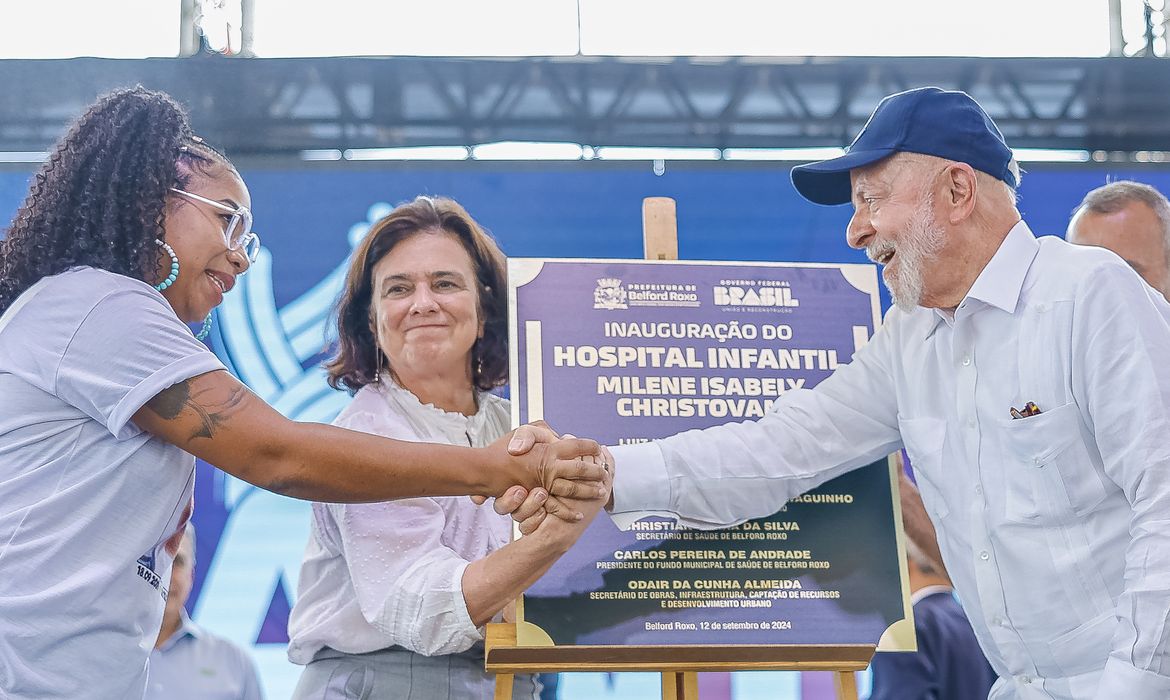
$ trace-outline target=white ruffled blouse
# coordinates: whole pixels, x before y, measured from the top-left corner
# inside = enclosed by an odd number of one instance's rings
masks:
[[[468,497],[435,497],[366,504],[313,503],[313,523],[300,574],[297,598],[290,617],[288,658],[296,664],[307,664],[324,646],[345,653],[366,653],[396,645],[429,656],[457,653],[468,649],[484,638],[469,617],[460,582],[466,566],[507,544],[511,537],[511,518],[495,513],[490,502],[478,507]],[[416,396],[387,378],[381,384],[364,386],[333,423],[338,426],[402,440],[485,446],[510,430],[509,401],[488,393],[479,394],[479,411],[470,417],[421,404]]]

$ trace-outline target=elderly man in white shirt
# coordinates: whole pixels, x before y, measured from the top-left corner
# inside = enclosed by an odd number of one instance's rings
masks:
[[[1100,246],[1118,254],[1152,287],[1170,301],[1170,200],[1155,188],[1143,183],[1127,180],[1109,182],[1087,193],[1071,219],[1066,232],[1066,239],[1075,244]]]
[[[1034,236],[1014,206],[1019,171],[997,127],[973,99],[962,93],[924,87],[885,98],[844,157],[794,168],[792,181],[803,196],[819,204],[853,203],[856,210],[847,230],[847,241],[879,263],[897,306],[868,345],[814,389],[788,392],[760,421],[724,425],[638,445],[611,448],[616,468],[612,511],[674,511],[687,526],[716,527],[771,513],[790,498],[905,446],[908,450],[949,571],[981,645],[999,676],[990,696],[994,700],[1163,700],[1170,697],[1170,313],[1170,306],[1112,252]]]

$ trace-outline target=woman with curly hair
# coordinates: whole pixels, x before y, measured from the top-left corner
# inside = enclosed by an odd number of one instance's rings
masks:
[[[505,438],[480,448],[403,442],[337,427],[289,421],[235,380],[184,324],[204,322],[256,256],[248,190],[231,162],[192,133],[185,112],[166,95],[139,88],[110,94],[93,105],[62,139],[37,175],[0,248],[0,679],[0,696],[7,698],[142,698],[148,655],[160,626],[170,563],[192,507],[194,455],[254,485],[293,497],[328,502],[366,502],[424,495],[502,496],[504,513],[549,490],[562,518],[575,520],[583,504],[554,497],[595,497],[607,491],[606,472],[591,441],[561,440],[520,456],[509,455]]]
[[[297,600],[289,619],[289,660],[306,666],[293,697],[299,700],[344,700],[349,697],[481,700],[493,698],[493,676],[484,672],[483,626],[500,614],[575,542],[602,504],[594,500],[578,524],[545,517],[532,534],[512,543],[510,519],[466,498],[432,497],[364,504],[314,503],[311,532],[300,574]],[[327,365],[331,384],[355,394],[333,425],[393,438],[467,445],[488,445],[509,430],[510,404],[489,391],[507,380],[507,297],[504,257],[494,241],[459,204],[450,199],[421,197],[399,206],[373,225],[352,258],[338,310],[339,354]],[[534,700],[538,687],[532,675],[517,676],[513,698]]]

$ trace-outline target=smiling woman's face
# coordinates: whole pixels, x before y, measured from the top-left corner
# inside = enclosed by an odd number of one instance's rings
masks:
[[[201,321],[223,301],[223,293],[234,285],[236,279],[250,264],[242,251],[229,251],[223,234],[231,214],[171,191],[168,195],[164,225],[165,239],[179,257],[180,273],[174,284],[162,292],[181,320],[190,323]],[[250,193],[235,169],[218,163],[205,173],[194,172],[184,191],[221,203],[233,208],[251,206]],[[160,249],[160,270],[169,271],[171,262],[169,256]]]
[[[427,231],[415,234],[398,243],[373,267],[371,309],[378,343],[395,375],[406,385],[411,377],[449,376],[461,380],[471,377],[472,346],[483,331],[473,261],[456,236],[446,232]]]

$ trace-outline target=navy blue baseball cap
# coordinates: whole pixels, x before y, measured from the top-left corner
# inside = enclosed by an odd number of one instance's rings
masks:
[[[961,91],[948,91],[935,87],[924,87],[890,95],[882,100],[844,155],[833,159],[793,167],[791,174],[793,185],[802,196],[813,203],[825,205],[845,204],[851,200],[850,170],[871,164],[898,152],[913,152],[965,163],[1015,187],[1019,183],[1008,168],[1013,156],[997,126],[973,98]]]

